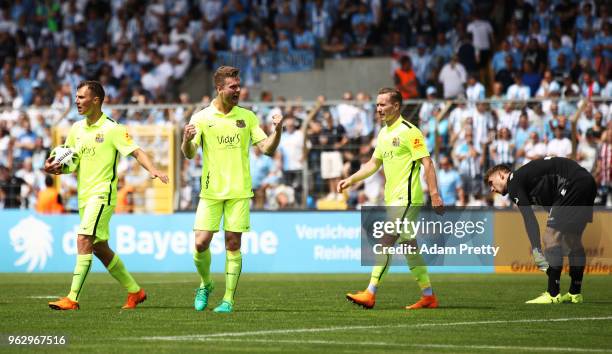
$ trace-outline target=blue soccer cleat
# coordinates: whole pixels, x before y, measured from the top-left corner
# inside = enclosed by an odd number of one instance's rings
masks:
[[[202,311],[207,307],[208,303],[208,298],[210,294],[214,288],[214,282],[211,282],[211,283],[203,287],[196,289],[195,297],[194,302],[194,307],[196,311]]]
[[[233,304],[225,300],[221,302],[221,304],[216,307],[213,311],[213,312],[218,313],[229,313],[233,312]]]

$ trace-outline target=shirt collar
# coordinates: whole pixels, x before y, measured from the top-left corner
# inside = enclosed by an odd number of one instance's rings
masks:
[[[224,116],[227,116],[233,113],[237,106],[233,106],[231,110],[226,114],[222,112],[216,107],[215,103],[215,101],[216,103],[218,98],[214,98],[211,102],[210,106],[214,111],[214,113]]]
[[[403,119],[402,115],[400,115],[396,121],[390,126],[387,127],[388,130],[392,130],[394,129],[402,123]]]
[[[108,118],[105,113],[102,113],[102,114],[98,120],[92,125],[88,125],[86,122],[86,126],[89,127],[98,127],[102,126],[102,125],[107,118]]]

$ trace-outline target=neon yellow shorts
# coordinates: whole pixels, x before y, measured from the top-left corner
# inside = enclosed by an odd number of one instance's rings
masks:
[[[96,204],[89,204],[79,209],[79,214],[81,221],[78,230],[78,234],[83,235],[94,236],[94,243],[104,241],[108,241],[110,236],[110,228],[109,226],[111,217],[115,208],[115,206]]]
[[[200,198],[196,213],[194,226],[194,230],[213,231],[218,232],[222,215],[224,220],[223,227],[224,231],[237,232],[246,232],[250,230],[250,198],[220,200]]]
[[[401,200],[395,203],[391,203],[387,204],[387,216],[388,220],[395,222],[396,218],[403,221],[405,219],[409,222],[417,222],[418,216],[419,216],[422,205],[414,205],[406,207],[404,201],[404,206],[400,206],[402,205]],[[408,232],[403,232],[398,235],[399,237],[397,241],[399,243],[410,241],[416,239],[417,235],[410,227]]]

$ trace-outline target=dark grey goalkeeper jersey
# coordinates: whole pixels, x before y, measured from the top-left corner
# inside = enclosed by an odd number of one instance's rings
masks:
[[[527,231],[532,244],[536,239],[539,246],[539,227],[533,211],[530,205],[538,205],[544,207],[550,214],[547,222],[547,226],[559,229],[567,225],[577,225],[579,229],[592,220],[592,212],[596,190],[596,183],[590,173],[573,160],[560,157],[549,157],[542,159],[534,160],[516,170],[509,176],[508,185],[508,194],[511,199],[518,207],[524,219]]]

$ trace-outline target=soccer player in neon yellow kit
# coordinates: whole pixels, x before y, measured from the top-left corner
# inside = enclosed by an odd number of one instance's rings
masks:
[[[254,145],[266,155],[272,156],[279,144],[282,130],[283,118],[280,114],[273,117],[273,133],[269,136],[260,128],[258,118],[253,112],[238,106],[240,87],[239,69],[223,65],[215,71],[213,80],[218,95],[209,106],[193,115],[189,124],[185,126],[181,148],[186,158],[190,159],[194,157],[199,146],[202,150],[203,160],[200,200],[197,208],[194,226],[195,238],[194,262],[201,279],[200,287],[195,292],[194,307],[198,312],[207,308],[209,295],[214,288],[210,273],[211,254],[209,247],[214,233],[218,231],[222,215],[224,222],[226,255],[225,274],[225,293],[222,301],[213,311],[219,313],[229,313],[233,311],[235,292],[242,268],[242,256],[240,250],[242,233],[250,230],[249,208],[250,200],[253,196],[249,166],[249,146]]]
[[[168,183],[168,177],[155,168],[147,156],[132,140],[124,126],[117,123],[102,112],[101,108],[105,95],[102,85],[96,81],[83,81],[77,86],[76,103],[78,113],[86,118],[73,124],[64,144],[79,152],[80,160],[77,170],[79,215],[81,220],[77,238],[77,260],[73,275],[71,287],[68,296],[49,303],[49,307],[56,310],[79,310],[79,296],[92,264],[92,252],[102,262],[109,272],[128,292],[128,297],[123,309],[132,309],[146,299],[145,291],[139,286],[128,271],[119,257],[107,244],[110,234],[109,223],[116,204],[117,192],[117,166],[119,153],[124,156],[131,155],[149,172],[152,178],[158,178],[164,183]],[[62,174],[62,167],[50,157],[45,163],[44,172],[51,174]]]
[[[435,169],[426,146],[424,138],[420,130],[415,126],[404,120],[401,115],[402,97],[398,90],[391,88],[384,88],[379,91],[376,103],[377,113],[381,118],[385,125],[378,134],[376,147],[372,158],[355,173],[338,184],[338,193],[354,184],[372,175],[383,166],[386,179],[385,186],[385,202],[386,206],[404,207],[410,216],[415,218],[415,213],[424,203],[424,197],[420,181],[420,167],[423,166],[433,208],[440,214],[443,208],[443,203],[438,191]],[[406,256],[411,271],[421,289],[422,293],[420,300],[405,309],[436,308],[439,302],[433,292],[429,278],[427,268],[420,254]],[[370,282],[366,290],[353,294],[347,294],[347,299],[366,308],[372,308],[375,304],[375,295],[380,282],[388,270],[391,259],[391,255],[384,255],[384,264],[373,266]],[[415,242],[414,238],[406,239],[400,238],[400,242]],[[392,242],[396,241],[398,237],[394,237]]]

